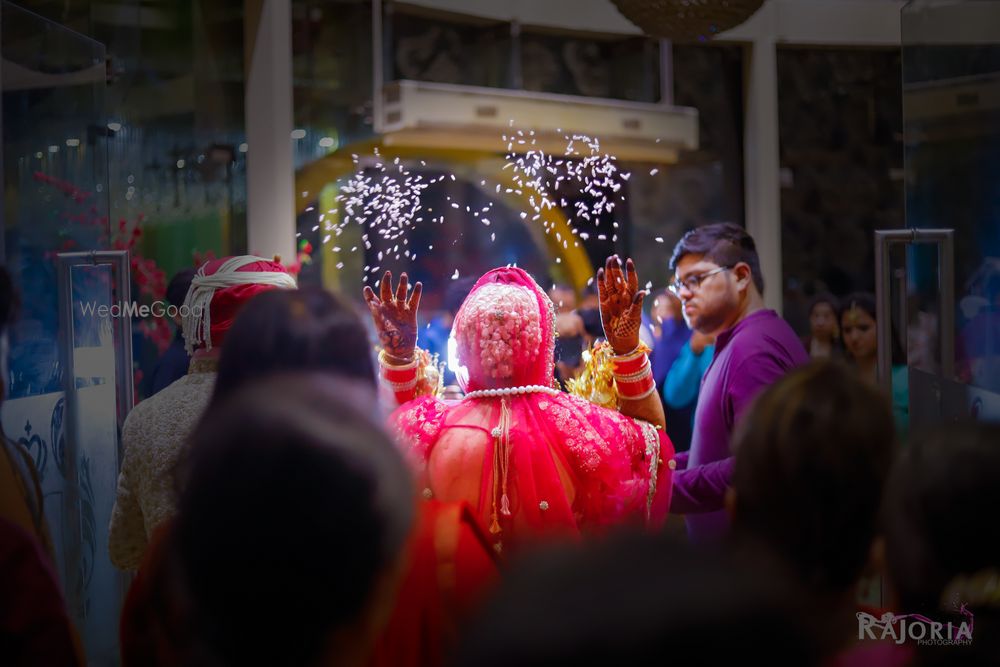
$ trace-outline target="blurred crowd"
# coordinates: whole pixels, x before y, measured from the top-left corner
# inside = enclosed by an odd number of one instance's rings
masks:
[[[187,322],[154,376],[153,396],[134,408],[122,431],[124,458],[108,546],[115,565],[135,574],[122,612],[120,634],[123,665],[547,665],[667,663],[713,665],[752,660],[799,665],[991,665],[1000,663],[1000,530],[988,513],[1000,505],[1000,425],[966,422],[911,434],[903,372],[895,368],[891,395],[877,383],[876,312],[872,295],[816,296],[809,310],[810,333],[802,339],[759,301],[763,290],[752,239],[728,225],[682,238],[671,261],[673,284],[647,295],[640,334],[673,451],[671,512],[688,520],[688,533],[628,523],[525,541],[513,552],[501,551],[473,507],[438,497],[390,419],[392,367],[374,356],[368,319],[351,299],[316,288],[293,288],[279,263],[252,257],[216,260],[172,283],[172,302],[208,301],[210,317]],[[85,662],[54,571],[37,479],[25,451],[4,437],[0,471],[0,664],[76,665]],[[596,284],[581,293],[561,284],[547,291],[554,309],[554,372],[559,381],[579,376],[606,330],[607,307]],[[473,285],[457,281],[417,339],[443,365],[443,396],[461,397],[450,331]],[[0,323],[16,318],[17,292],[5,272],[0,279]],[[460,447],[454,434],[436,450]]]

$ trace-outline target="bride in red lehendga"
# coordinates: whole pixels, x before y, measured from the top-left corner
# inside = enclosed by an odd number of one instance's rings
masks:
[[[614,378],[616,411],[560,390],[554,378],[554,310],[551,300],[527,272],[514,267],[492,269],[480,278],[455,317],[453,328],[464,398],[449,402],[435,397],[431,359],[416,346],[420,282],[410,290],[405,273],[394,290],[389,271],[382,278],[378,295],[368,286],[363,292],[380,338],[380,376],[400,404],[390,419],[416,468],[417,481],[425,499],[469,502],[499,553],[546,537],[582,535],[627,522],[656,526],[667,516],[674,450],[664,431],[664,415],[652,378],[646,348],[638,341],[643,297],[633,262],[612,256],[597,275],[602,321],[607,343],[599,353]]]

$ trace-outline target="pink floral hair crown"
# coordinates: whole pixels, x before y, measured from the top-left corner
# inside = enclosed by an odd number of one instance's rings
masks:
[[[513,377],[516,365],[534,364],[539,359],[541,334],[540,315],[536,296],[527,287],[507,284],[486,284],[473,291],[463,305],[455,323],[458,361],[474,375],[480,370],[486,377],[501,381]]]

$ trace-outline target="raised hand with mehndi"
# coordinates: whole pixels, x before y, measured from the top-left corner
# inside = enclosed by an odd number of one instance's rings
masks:
[[[597,272],[597,281],[601,318],[605,336],[615,353],[621,355],[634,351],[639,346],[643,299],[648,292],[638,289],[638,277],[633,261],[628,258],[623,266],[617,254],[608,257],[604,268]]]
[[[364,298],[371,314],[382,346],[388,362],[403,365],[413,360],[417,337],[417,312],[422,291],[422,283],[416,282],[408,297],[408,278],[405,272],[401,274],[397,288],[392,290],[392,275],[390,271],[386,271],[380,283],[380,292],[378,296],[368,285],[364,289]]]

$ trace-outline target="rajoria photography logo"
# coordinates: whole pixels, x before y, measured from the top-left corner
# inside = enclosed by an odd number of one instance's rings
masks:
[[[124,317],[134,318],[161,317],[187,317],[191,315],[201,318],[205,307],[201,305],[190,306],[184,305],[178,306],[157,300],[149,304],[140,304],[134,301],[116,303],[108,305],[95,302],[79,302],[82,315],[86,317],[117,318]]]
[[[956,622],[952,621],[944,622],[936,621],[919,614],[896,615],[890,612],[885,613],[879,618],[864,612],[858,612],[858,640],[890,640],[897,644],[912,641],[919,645],[961,646],[971,644],[973,639],[974,619],[972,612],[963,603],[957,611],[963,620]]]

